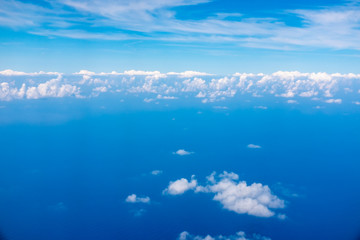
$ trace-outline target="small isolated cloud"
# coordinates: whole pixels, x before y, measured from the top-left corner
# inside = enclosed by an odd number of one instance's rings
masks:
[[[172,195],[180,195],[189,190],[193,190],[197,193],[210,193],[214,194],[213,200],[220,202],[225,209],[241,214],[246,214],[261,217],[271,217],[275,215],[275,212],[271,209],[277,209],[285,207],[284,201],[273,195],[269,187],[260,183],[253,183],[249,185],[244,181],[239,181],[239,176],[234,173],[229,173],[225,171],[217,176],[215,172],[207,177],[208,184],[204,186],[198,184],[193,175],[190,183],[187,179],[183,178],[170,183],[168,187],[162,192]],[[286,218],[284,214],[281,218]]]
[[[148,196],[144,197],[139,197],[135,194],[132,194],[128,196],[125,200],[126,202],[131,203],[150,203],[150,198]]]
[[[155,100],[150,98],[146,98],[145,97],[144,102],[149,103]]]
[[[209,235],[205,236],[193,235],[188,232],[185,231],[179,234],[178,240],[271,240],[270,238],[262,236],[258,234],[253,234],[252,236],[248,236],[242,231],[237,232],[235,235],[225,236],[221,235],[217,236],[211,236]]]
[[[249,144],[248,143],[247,148],[254,149],[258,149],[263,148],[259,145],[251,144]]]
[[[49,208],[51,211],[58,212],[63,212],[68,210],[68,208],[65,203],[62,202],[58,202],[57,204],[49,206]]]
[[[163,171],[161,170],[153,170],[151,173],[151,174],[157,176],[155,175],[159,175],[163,173]]]
[[[139,209],[135,210],[130,211],[133,213],[134,217],[141,217],[145,212],[146,214],[146,210],[144,209]]]
[[[299,103],[295,100],[288,100],[287,103],[292,104],[296,104]]]
[[[258,109],[262,109],[265,110],[269,108],[265,106],[256,106],[254,108]]]
[[[173,152],[173,154],[180,155],[181,156],[193,154],[193,152],[190,152],[183,149],[180,149],[175,152]]]
[[[341,104],[342,103],[342,99],[329,99],[324,102],[328,103],[332,103]]]
[[[158,96],[157,94],[157,99],[170,100],[178,99],[178,97],[172,96],[164,96],[159,94]]]
[[[189,182],[186,178],[182,178],[173,182],[170,182],[168,187],[163,191],[163,194],[176,195],[180,195],[187,191],[191,189],[194,189],[197,185],[197,179],[196,181],[194,174]]]
[[[214,106],[213,108],[215,109],[226,110],[229,108],[225,106]]]
[[[360,102],[358,101],[352,102],[356,105],[360,105]]]

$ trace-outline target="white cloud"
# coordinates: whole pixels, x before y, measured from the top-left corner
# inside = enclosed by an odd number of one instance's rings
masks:
[[[287,100],[287,103],[292,104],[294,104],[299,103],[295,100],[294,100],[290,99],[292,100]]]
[[[248,143],[247,148],[256,149],[258,149],[263,148],[259,145],[251,144],[249,144]]]
[[[10,69],[5,69],[7,70],[0,71],[0,75],[7,76],[31,76],[48,75],[61,75],[61,73],[55,72],[46,72],[42,71],[30,73],[23,72],[19,71],[15,71]]]
[[[258,109],[262,109],[265,110],[269,108],[265,106],[256,106],[254,108]]]
[[[195,178],[195,176],[192,176],[190,181],[184,178],[182,178],[173,182],[170,182],[168,186],[163,192],[164,194],[175,195],[180,195],[187,191],[191,189],[195,189],[195,188],[197,185],[197,181]]]
[[[141,97],[146,103],[158,99],[193,99],[199,103],[209,104],[234,98],[238,101],[240,96],[263,98],[284,96],[282,97],[291,97],[287,103],[301,103],[307,100],[304,96],[332,103],[339,103],[343,100],[350,103],[358,100],[354,94],[360,86],[360,74],[348,74],[308,73],[280,71],[270,74],[237,73],[230,76],[207,75],[188,77],[184,78],[178,75],[165,74],[158,71],[139,71],[131,70],[120,73],[114,71],[109,73],[97,73],[85,70],[70,75],[58,74],[54,80],[51,74],[26,73],[9,70],[3,70],[5,80],[0,81],[0,100],[11,101],[9,100],[26,98],[33,99],[47,97],[63,97],[71,96],[80,97],[80,91],[82,97],[95,97],[105,92],[112,94],[124,95]],[[218,104],[218,106],[226,104]]]
[[[147,103],[150,103],[151,102],[155,100],[150,98],[145,98],[143,101]]]
[[[24,83],[22,84],[21,88],[17,89],[19,88],[11,87],[11,85],[7,82],[3,82],[1,83],[0,84],[0,100],[9,101],[13,99],[21,99],[25,96],[25,92],[26,86]]]
[[[132,194],[128,196],[125,200],[126,202],[131,203],[150,203],[150,198],[148,196],[144,197],[139,197],[135,194]]]
[[[182,78],[191,78],[197,76],[210,76],[214,74],[205,73],[205,72],[189,71],[185,71],[183,72],[178,73],[176,72],[168,72],[167,75],[172,76],[170,75],[175,75]]]
[[[234,46],[289,50],[305,48],[309,46],[313,48],[350,49],[360,50],[360,44],[358,40],[360,35],[359,24],[360,8],[358,4],[350,4],[346,2],[342,5],[332,6],[320,6],[309,9],[289,9],[285,18],[264,14],[258,17],[251,16],[247,17],[240,12],[224,13],[212,12],[197,20],[193,19],[179,19],[175,7],[193,5],[209,2],[208,0],[189,1],[185,0],[155,0],[150,2],[145,0],[133,1],[129,0],[115,1],[83,0],[79,1],[69,0],[57,0],[48,5],[42,5],[14,0],[12,1],[2,1],[2,10],[0,14],[0,25],[24,30],[28,33],[49,36],[59,36],[78,39],[137,40],[143,41],[154,40],[173,42],[188,42],[202,44],[209,42],[224,43]],[[302,23],[297,26],[289,25],[286,20],[288,15]],[[140,34],[127,34],[126,31],[137,32]],[[84,30],[92,26],[91,31]]]
[[[58,98],[69,96],[79,96],[79,91],[80,93],[79,87],[74,86],[69,84],[65,84],[61,83],[61,75],[59,75],[59,77],[55,79],[52,79],[44,83],[40,83],[38,86],[34,87],[29,87],[26,92],[26,98],[31,99],[36,99],[50,97],[60,97]]]
[[[332,103],[341,104],[342,103],[342,99],[329,99],[324,102],[328,103]]]
[[[217,109],[225,110],[230,109],[228,107],[224,106],[215,106],[212,108]]]
[[[178,97],[172,96],[164,96],[159,94],[158,96],[157,94],[157,99],[171,100],[178,99]]]
[[[163,173],[163,171],[161,170],[153,170],[151,173],[151,174],[157,176],[155,175],[159,175]]]
[[[221,235],[212,237],[212,236],[209,235],[205,236],[193,235],[188,232],[185,231],[179,234],[178,240],[271,240],[270,238],[262,236],[258,234],[253,234],[252,236],[248,236],[242,231],[237,232],[235,235],[225,236]]]
[[[238,177],[237,174],[224,172],[221,176],[220,174],[219,176],[221,180],[205,187],[211,192],[215,193],[214,200],[218,201],[222,204],[224,208],[235,212],[241,214],[245,214],[243,213],[260,217],[270,217],[274,215],[274,212],[269,209],[284,208],[284,201],[279,199],[278,197],[272,194],[268,186],[258,183],[254,183],[249,185],[244,181],[237,182]]]
[[[180,149],[175,152],[172,153],[178,155],[183,156],[193,154],[193,152],[190,152],[183,149]]]
[[[92,90],[95,92],[103,92],[101,93],[107,92],[108,88],[107,90],[107,87],[103,86],[99,87],[97,87]]]
[[[218,176],[214,173],[207,177],[209,183],[204,186],[200,185],[199,186],[193,175],[191,182],[183,178],[169,184],[168,188],[162,192],[174,195],[179,195],[189,190],[193,190],[198,193],[213,193],[214,195],[213,200],[220,202],[225,209],[241,214],[246,214],[261,217],[271,217],[275,215],[272,209],[277,209],[285,207],[284,201],[273,195],[269,187],[260,183],[254,183],[249,185],[244,181],[238,181],[239,177],[237,174],[233,173],[224,172]],[[284,218],[285,214],[281,217]]]

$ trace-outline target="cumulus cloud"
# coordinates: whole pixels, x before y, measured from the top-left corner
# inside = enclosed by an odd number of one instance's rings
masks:
[[[75,95],[73,96],[78,96],[80,91],[78,87],[69,84],[65,84],[61,83],[61,76],[55,79],[52,79],[44,83],[40,83],[37,87],[29,87],[26,92],[26,97],[29,99],[36,99],[50,97],[62,97]]]
[[[249,144],[248,143],[247,148],[256,149],[258,149],[263,148],[259,145],[251,144]]]
[[[25,96],[26,92],[26,85],[23,83],[19,89],[15,87],[13,87],[7,82],[4,82],[0,83],[0,100],[9,101],[15,99],[21,99]]]
[[[195,176],[192,176],[190,181],[184,178],[182,178],[173,182],[170,182],[168,186],[163,192],[163,194],[176,195],[180,195],[184,193],[189,190],[194,189],[197,185],[197,181],[195,178]]]
[[[275,215],[274,209],[285,208],[285,203],[275,195],[273,195],[269,187],[260,183],[253,183],[249,185],[244,181],[239,181],[239,176],[234,173],[229,173],[225,171],[217,176],[215,172],[207,177],[208,184],[203,186],[198,184],[197,180],[192,176],[191,182],[184,178],[171,182],[164,192],[173,195],[179,195],[189,190],[193,190],[198,193],[210,193],[214,195],[213,200],[220,202],[225,209],[241,214],[246,214],[261,217],[271,217]],[[282,215],[283,218],[286,215]]]
[[[148,196],[144,197],[139,197],[135,194],[132,194],[128,196],[125,200],[126,202],[131,203],[150,203],[150,198]]]
[[[16,99],[34,99],[48,97],[67,97],[72,96],[79,97],[81,92],[81,97],[95,97],[105,93],[116,95],[141,97],[146,102],[163,99],[167,100],[176,99],[184,100],[193,98],[197,102],[206,104],[229,100],[233,97],[239,101],[241,96],[245,96],[259,99],[273,97],[283,97],[290,98],[287,103],[301,103],[308,98],[334,103],[349,102],[358,101],[356,93],[360,86],[360,74],[348,74],[308,73],[279,71],[271,74],[236,73],[228,76],[212,75],[190,71],[182,73],[162,73],[158,71],[147,71],[131,70],[122,72],[96,73],[85,69],[70,75],[58,73],[28,73],[4,70],[0,82],[0,100],[10,101]],[[57,74],[55,79],[51,74]],[[265,107],[257,106],[263,109]]]
[[[193,154],[193,152],[190,152],[183,149],[180,149],[175,152],[172,153],[178,155],[183,156]]]
[[[242,231],[237,232],[235,235],[225,236],[221,235],[217,236],[211,236],[209,235],[205,236],[193,235],[186,231],[183,232],[179,234],[178,240],[271,240],[270,238],[262,236],[258,234],[253,234],[252,236],[248,236]]]

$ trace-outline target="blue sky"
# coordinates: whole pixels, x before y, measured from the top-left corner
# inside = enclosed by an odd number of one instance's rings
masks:
[[[0,21],[0,66],[4,69],[12,69],[20,71],[59,71],[69,73],[85,69],[96,71],[121,71],[131,69],[169,71],[195,70],[222,74],[238,72],[262,72],[269,73],[281,70],[295,70],[305,72],[315,72],[319,71],[349,73],[359,73],[360,50],[360,6],[358,1],[274,1],[215,1],[200,0],[196,1],[181,0],[131,1],[100,1],[96,0],[84,1],[61,0],[31,1],[1,0]]]

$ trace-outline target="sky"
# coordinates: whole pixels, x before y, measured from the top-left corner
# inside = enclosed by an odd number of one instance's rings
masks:
[[[2,68],[28,72],[43,71],[53,71],[71,73],[85,69],[97,72],[125,71],[130,69],[167,72],[174,71],[180,72],[190,70],[207,72],[217,74],[231,74],[236,72],[269,73],[280,71],[359,73],[358,66],[360,62],[359,45],[360,31],[360,6],[358,1],[266,1],[256,0],[252,1],[162,0],[150,1],[142,0],[100,1],[96,0],[84,1],[58,0],[31,1],[1,0],[0,21],[0,64]]]
[[[77,240],[81,239],[94,240],[305,240],[360,240],[360,227],[359,157],[360,153],[360,1],[309,0],[297,1],[167,0],[0,0],[0,240]]]

